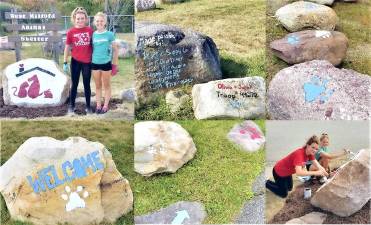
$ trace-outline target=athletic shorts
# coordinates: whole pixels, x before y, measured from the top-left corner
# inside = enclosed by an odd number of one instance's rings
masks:
[[[112,70],[112,66],[111,61],[110,62],[103,64],[96,64],[92,63],[91,66],[92,64],[92,70],[98,70],[107,71]]]

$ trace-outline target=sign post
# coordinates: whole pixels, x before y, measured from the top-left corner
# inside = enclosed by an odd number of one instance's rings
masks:
[[[22,42],[52,42],[53,56],[55,62],[59,65],[59,43],[61,39],[57,32],[60,28],[59,24],[53,23],[29,24],[23,24],[18,22],[18,20],[29,19],[27,20],[43,19],[50,20],[54,20],[60,17],[57,13],[53,12],[17,12],[17,9],[12,9],[12,11],[5,13],[5,19],[11,19],[12,23],[5,26],[8,31],[13,31],[13,36],[10,36],[8,40],[15,43],[15,53],[17,62],[21,60],[20,48]],[[42,31],[46,33],[44,36],[28,35],[27,36],[19,35],[19,31]],[[52,31],[52,35],[47,35],[47,31]]]

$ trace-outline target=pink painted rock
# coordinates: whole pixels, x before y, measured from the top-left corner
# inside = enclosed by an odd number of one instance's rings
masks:
[[[243,123],[239,124],[237,124],[232,128],[228,134],[228,139],[232,141],[234,143],[240,146],[244,151],[253,152],[258,150],[264,147],[265,142],[265,138],[264,133],[260,130],[259,126],[252,121],[244,121]]]
[[[274,41],[269,45],[275,55],[290,64],[295,64],[313,60],[317,59],[320,60],[326,60],[335,65],[339,65],[346,56],[348,45],[348,39],[343,33],[335,31],[305,30],[307,31],[302,31],[288,34],[284,38]]]

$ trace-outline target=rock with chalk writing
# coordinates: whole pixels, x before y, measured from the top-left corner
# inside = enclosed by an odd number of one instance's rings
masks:
[[[22,60],[7,66],[5,70],[5,74],[2,78],[4,103],[7,105],[14,105],[28,107],[39,107],[58,106],[64,104],[69,96],[70,80],[60,69],[54,61],[38,58],[31,58]]]
[[[311,199],[311,204],[324,210],[329,211],[341,217],[348,217],[360,210],[371,198],[370,175],[370,149],[362,149],[356,154],[352,160],[343,165],[336,171],[335,175],[316,191]]]
[[[295,64],[299,63],[313,60],[317,59],[322,60],[326,60],[335,65],[339,65],[346,56],[348,45],[348,39],[343,33],[334,31],[311,30],[302,31],[288,34],[284,38],[274,41],[269,45],[275,55],[290,64]]]
[[[48,137],[33,137],[24,142],[17,150],[10,159],[0,167],[0,191],[4,198],[12,219],[43,225],[60,224],[98,224],[104,221],[113,222],[118,218],[130,211],[133,205],[133,196],[129,183],[120,173],[117,169],[110,153],[101,143],[89,141],[80,137],[71,137],[63,141],[58,140]]]
[[[188,84],[200,83],[218,79],[222,76],[218,51],[215,44],[211,38],[199,33],[189,30],[183,30],[175,26],[145,22],[138,22],[136,25],[136,42],[137,40],[135,71],[136,81],[136,85],[139,101],[151,96],[154,92],[165,91]]]
[[[336,25],[338,21],[338,17],[333,9],[327,6],[305,1],[298,1],[293,3],[286,5],[277,10],[275,14],[276,17],[286,29],[292,32],[299,31],[305,29],[334,30]]]
[[[227,136],[229,140],[238,145],[244,150],[249,152],[253,152],[258,150],[264,147],[265,142],[265,138],[263,133],[260,129],[258,125],[257,125],[252,121],[244,121],[244,122],[240,124],[236,124],[229,132]]]
[[[193,202],[182,201],[175,203],[152,213],[140,216],[135,216],[134,220],[135,224],[201,224],[206,219],[207,215],[205,208],[202,204],[198,202]]]
[[[283,120],[324,120],[328,119],[335,120],[370,120],[370,95],[370,90],[371,80],[370,76],[351,70],[343,69],[338,69],[328,62],[323,60],[314,60],[286,68],[278,72],[273,78],[270,83],[268,91],[268,110],[272,119]]]
[[[196,148],[192,138],[187,131],[178,124],[174,122],[158,121],[148,121],[144,122],[139,122],[134,125],[134,170],[144,176],[150,176],[156,173],[160,173],[167,172],[174,173],[187,162],[193,158],[196,152]]]
[[[155,9],[156,7],[156,1],[154,0],[135,0],[135,10],[138,12],[146,11]]]
[[[252,119],[265,117],[265,82],[263,78],[255,76],[255,77],[236,78],[213,81],[203,84],[198,84],[193,86],[192,93],[193,106],[195,117],[198,119],[221,118],[230,117]]]

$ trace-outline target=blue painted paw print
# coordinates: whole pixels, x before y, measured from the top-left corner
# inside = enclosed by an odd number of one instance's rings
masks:
[[[232,107],[232,108],[239,109],[242,107],[242,103],[236,100],[230,100],[229,102]]]
[[[304,83],[305,101],[308,102],[313,102],[317,99],[319,98],[320,103],[322,104],[326,102],[334,92],[335,90],[333,89],[327,90],[327,85],[329,81],[330,80],[325,79],[321,80],[318,76],[313,76],[310,82]]]
[[[299,37],[295,35],[292,35],[288,37],[287,42],[292,45],[295,45],[299,43],[300,39]]]

